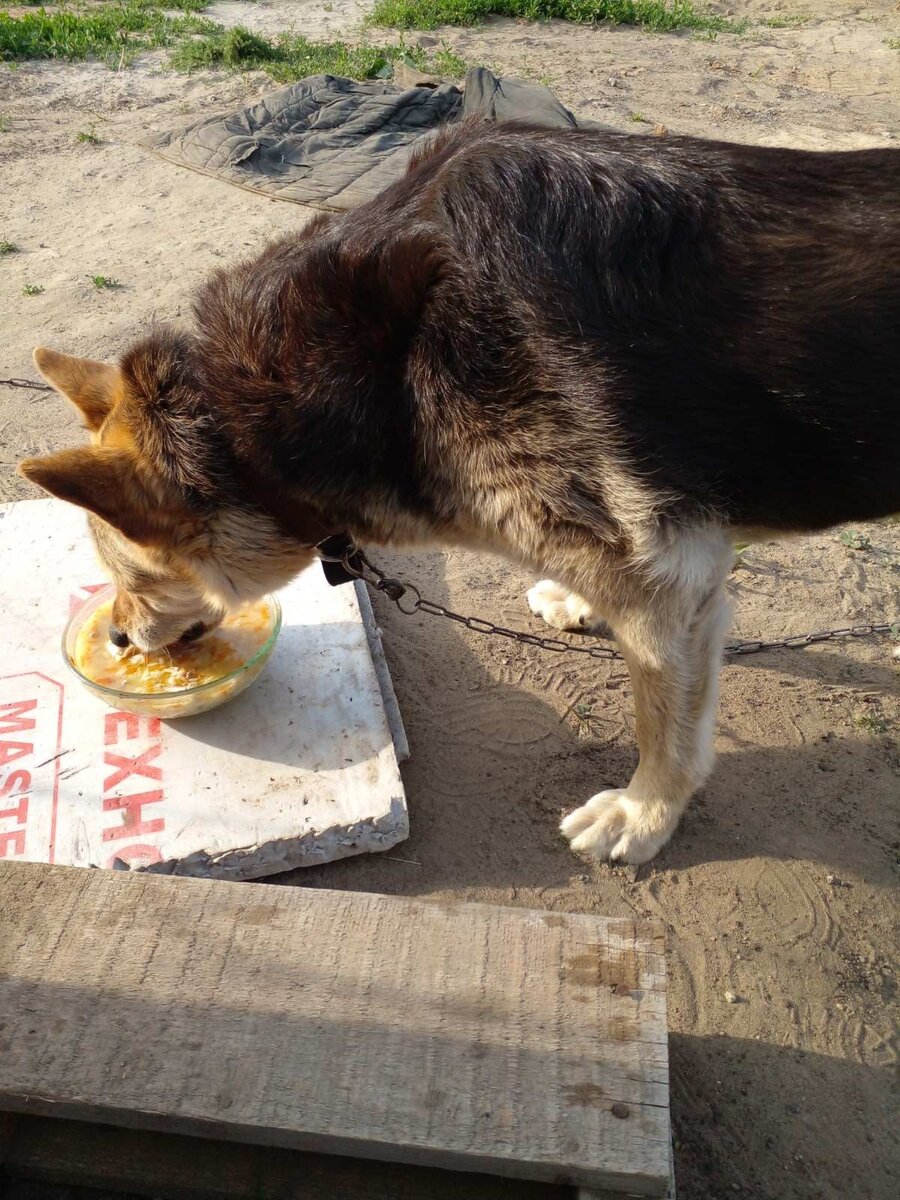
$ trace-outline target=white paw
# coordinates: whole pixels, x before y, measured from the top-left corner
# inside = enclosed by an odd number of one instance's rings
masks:
[[[660,802],[632,800],[624,790],[607,790],[596,795],[563,819],[559,828],[576,852],[589,853],[598,858],[619,859],[632,864],[648,862],[669,838],[677,823],[680,809]]]
[[[552,580],[542,580],[530,589],[527,594],[527,602],[532,612],[553,628],[560,630],[580,630],[591,629],[599,623],[599,619],[589,604],[580,596]]]

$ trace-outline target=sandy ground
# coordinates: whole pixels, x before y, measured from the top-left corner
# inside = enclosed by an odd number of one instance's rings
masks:
[[[687,1200],[743,1195],[770,1200],[887,1200],[899,1191],[896,1090],[898,794],[900,790],[898,670],[886,642],[862,641],[752,657],[725,666],[717,771],[668,848],[641,872],[580,862],[555,833],[559,815],[593,793],[626,780],[635,760],[629,682],[617,665],[573,661],[471,635],[427,618],[406,619],[380,605],[388,654],[413,749],[406,773],[413,836],[398,857],[355,860],[289,877],[284,882],[662,918],[669,932],[672,1083],[679,1196]],[[172,75],[151,59],[117,74],[99,64],[0,66],[0,236],[22,247],[0,261],[0,376],[31,376],[30,347],[42,342],[88,356],[114,355],[153,315],[187,319],[191,291],[208,269],[302,223],[309,214],[164,164],[135,145],[142,134],[250,100],[268,86],[262,77]],[[544,80],[580,113],[625,128],[694,132],[749,141],[838,148],[887,144],[900,132],[900,54],[885,42],[900,35],[896,0],[809,0],[807,23],[790,29],[756,26],[740,37],[657,36],[633,30],[494,22],[479,30],[438,31],[430,45],[446,41],[469,61]],[[871,548],[854,552],[833,533],[788,544],[755,546],[731,581],[741,634],[766,636],[900,615],[900,524],[868,528]],[[412,576],[431,598],[530,629],[523,597],[529,581],[495,562],[457,553],[406,560],[384,555],[391,567]],[[12,473],[17,458],[79,440],[77,421],[52,397],[0,388],[0,499],[28,494]],[[345,36],[357,29],[364,7],[339,0],[327,14],[319,4],[218,3],[210,14],[271,31],[292,23],[303,32]],[[791,14],[798,5],[734,1],[717,9],[739,15]],[[496,1197],[560,1196],[555,1190],[500,1187]],[[120,280],[121,288],[98,293],[87,277],[97,272]],[[78,143],[79,131],[94,131],[100,144]],[[22,296],[25,282],[45,288],[41,295]]]

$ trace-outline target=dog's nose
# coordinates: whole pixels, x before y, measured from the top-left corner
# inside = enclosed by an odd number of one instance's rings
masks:
[[[123,649],[129,647],[130,640],[126,632],[110,624],[109,631],[109,639],[115,647]]]
[[[197,621],[182,634],[179,641],[183,643],[187,643],[192,642],[200,638],[207,628],[202,621]]]

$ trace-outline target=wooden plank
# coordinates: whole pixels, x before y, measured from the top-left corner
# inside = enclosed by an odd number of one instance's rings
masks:
[[[5,927],[0,952],[0,1007],[6,1051],[0,1063],[0,1108],[241,1141],[662,1195],[667,1187],[669,1131],[663,935],[659,924],[308,889],[251,885],[8,863],[0,865],[0,905]]]
[[[623,1200],[622,1193],[612,1193],[606,1190],[601,1191],[591,1188],[578,1188],[575,1200]],[[669,1151],[669,1169],[670,1175],[669,1184],[665,1194],[665,1200],[677,1200],[675,1184],[674,1155],[673,1147],[670,1142]]]
[[[7,1153],[12,1142],[13,1138],[13,1133],[20,1119],[14,1114],[0,1112],[0,1169],[7,1160]]]
[[[460,1200],[461,1192],[467,1200],[573,1200],[570,1189],[545,1183],[457,1173],[437,1169],[206,1140],[194,1137],[21,1115],[7,1163],[9,1177],[36,1180],[177,1200],[374,1200]]]
[[[621,1192],[612,1193],[606,1190],[601,1191],[591,1188],[577,1188],[575,1200],[628,1200]],[[674,1168],[674,1155],[670,1146],[669,1163],[670,1178],[668,1187],[665,1193],[665,1200],[677,1200],[676,1194]]]

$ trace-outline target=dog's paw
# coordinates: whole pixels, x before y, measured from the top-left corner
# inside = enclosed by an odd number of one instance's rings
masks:
[[[589,604],[580,596],[552,580],[542,580],[527,592],[527,601],[531,611],[554,629],[565,631],[592,630],[599,624],[599,619]]]
[[[679,812],[666,804],[631,799],[625,790],[606,790],[592,797],[587,803],[566,816],[561,823],[560,829],[575,851],[590,854],[600,859],[617,859],[634,865],[649,861],[667,841],[677,824]]]

